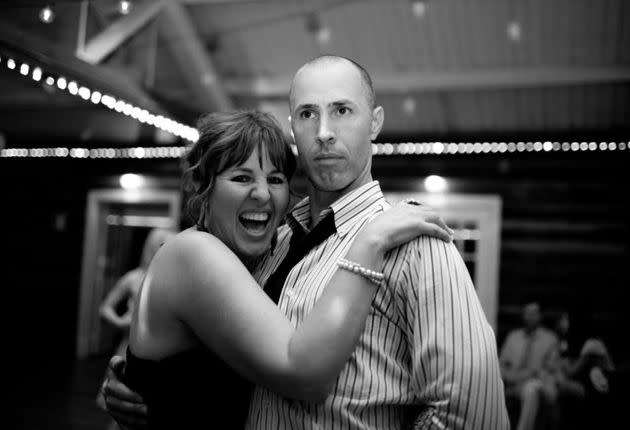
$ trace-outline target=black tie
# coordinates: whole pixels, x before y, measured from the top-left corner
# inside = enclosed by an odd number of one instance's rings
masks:
[[[271,299],[277,304],[285,281],[290,271],[311,249],[321,243],[336,231],[334,220],[334,213],[332,211],[323,219],[306,235],[294,229],[288,252],[281,264],[276,270],[268,279],[265,285],[265,290]]]

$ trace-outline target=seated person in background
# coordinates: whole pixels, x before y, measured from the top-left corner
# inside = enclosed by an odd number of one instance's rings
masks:
[[[520,407],[516,430],[522,430],[544,428],[544,424],[554,429],[557,424],[557,391],[556,384],[559,367],[559,352],[557,336],[550,330],[541,325],[541,312],[539,303],[532,301],[525,304],[523,311],[523,327],[514,330],[509,333],[500,351],[500,360],[501,372],[505,387],[506,398],[507,402],[518,400]]]
[[[578,316],[588,314],[584,312],[574,312],[562,311],[556,322],[556,331],[559,339],[560,371],[558,381],[558,391],[567,412],[562,414],[568,418],[573,427],[587,423],[592,419],[596,419],[601,424],[602,417],[611,416],[607,411],[610,378],[615,369],[607,348],[592,322]],[[570,408],[576,402],[584,403],[585,409],[578,410],[584,413],[577,413]],[[576,315],[572,321],[571,314]]]

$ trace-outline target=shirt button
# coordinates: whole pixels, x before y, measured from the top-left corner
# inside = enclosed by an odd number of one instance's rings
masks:
[[[292,298],[294,295],[294,291],[290,289],[285,292],[287,293],[285,293],[287,297]]]

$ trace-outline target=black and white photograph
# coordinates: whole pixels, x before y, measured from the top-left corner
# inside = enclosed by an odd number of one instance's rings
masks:
[[[8,409],[2,428],[33,430],[330,430],[566,430],[627,428],[630,396],[630,211],[630,0],[8,0],[0,2],[0,212],[3,259],[0,282],[5,292],[5,351]]]

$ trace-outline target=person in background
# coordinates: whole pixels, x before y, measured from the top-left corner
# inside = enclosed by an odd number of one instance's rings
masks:
[[[137,295],[150,263],[153,257],[158,250],[167,240],[176,235],[173,230],[158,228],[153,228],[149,232],[144,242],[139,265],[122,275],[107,294],[99,309],[100,316],[108,323],[121,332],[121,337],[114,354],[120,356],[125,354],[128,343],[132,315]],[[105,406],[103,394],[100,389],[96,398],[97,405],[102,408]],[[109,366],[102,381],[106,381],[111,374]],[[125,309],[123,313],[118,313],[121,308]]]
[[[508,402],[517,402],[518,416],[516,430],[532,430],[546,427],[553,429],[557,427],[558,421],[557,398],[558,398],[557,383],[559,371],[559,348],[558,339],[553,331],[542,326],[542,316],[540,306],[537,301],[530,301],[523,306],[522,313],[523,327],[515,329],[508,333],[500,352],[501,375],[505,384],[505,391]]]
[[[615,367],[607,348],[593,321],[586,321],[587,312],[570,312],[564,309],[557,318],[555,328],[559,339],[560,369],[558,384],[559,395],[561,401],[563,422],[567,421],[568,428],[576,428],[603,425],[612,414],[610,409],[611,379],[615,371]]]
[[[494,333],[485,316],[469,274],[461,256],[453,244],[424,236],[398,247],[386,254],[383,267],[384,285],[377,291],[358,343],[324,400],[296,402],[259,384],[254,390],[245,428],[259,430],[293,428],[320,429],[399,429],[411,426],[418,429],[508,429],[509,425]],[[372,143],[380,133],[384,119],[384,109],[376,104],[372,81],[366,69],[348,58],[328,55],[310,60],[297,71],[291,84],[289,101],[291,127],[301,164],[308,179],[308,197],[294,207],[280,231],[275,253],[265,255],[252,274],[278,302],[281,311],[296,325],[308,318],[344,252],[371,219],[379,213],[392,210],[383,195],[379,183],[372,178]],[[113,380],[104,388],[112,399],[107,408],[131,424],[144,415],[144,406],[128,388]],[[333,222],[335,229],[321,244],[301,255],[294,252],[292,237],[312,238]],[[286,278],[279,276],[279,267],[288,271]],[[112,367],[120,366],[121,360],[113,358]]]
[[[144,242],[140,263],[137,267],[124,274],[115,284],[110,290],[103,301],[99,309],[100,316],[107,322],[123,332],[123,337],[116,350],[117,355],[124,354],[128,343],[128,334],[137,295],[150,263],[157,250],[170,238],[175,236],[175,232],[169,229],[155,228],[150,230]],[[118,313],[120,308],[124,302],[124,312],[122,315]]]

